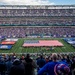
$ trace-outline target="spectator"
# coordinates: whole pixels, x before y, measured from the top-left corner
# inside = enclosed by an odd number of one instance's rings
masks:
[[[54,68],[55,75],[69,75],[70,69],[69,67],[64,64],[56,64]]]
[[[73,56],[72,59],[72,66],[71,67],[73,71],[73,74],[75,75],[75,56]]]
[[[40,67],[38,68],[42,68],[46,63],[46,62],[42,55],[41,55],[39,59],[37,61],[37,65]]]
[[[8,75],[11,68],[13,63],[11,58],[9,57],[6,63],[6,64],[7,71]]]
[[[1,57],[0,62],[0,71],[1,75],[5,75],[6,67],[6,65],[3,57],[2,59]]]
[[[10,71],[9,74],[10,75],[24,75],[25,74],[25,70],[24,65],[19,59],[15,59],[12,66]]]
[[[51,56],[52,60],[53,61],[46,64],[46,65],[41,68],[38,72],[38,75],[43,75],[44,72],[47,72],[48,74],[49,75],[55,75],[54,70],[54,66],[59,63],[57,61],[58,57],[56,53],[53,53]]]
[[[37,66],[35,62],[33,62],[35,61],[31,59],[29,54],[28,53],[25,59],[25,75],[35,75],[35,73],[34,69],[38,67]]]
[[[52,62],[50,62],[48,63],[39,70],[38,75],[43,75],[44,72],[47,72],[48,75],[56,75],[55,71],[54,67],[55,69],[55,66],[61,63],[65,64],[67,63],[62,62],[58,62],[58,55],[55,53],[54,52],[51,56],[52,58]],[[59,74],[58,73],[58,75],[59,75]]]

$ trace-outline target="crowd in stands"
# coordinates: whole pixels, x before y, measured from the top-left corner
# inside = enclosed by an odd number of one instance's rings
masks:
[[[11,9],[13,10],[9,9],[0,9],[0,16],[75,16],[75,9]]]
[[[19,25],[20,27],[21,25],[28,26],[26,25],[31,26],[45,26],[58,25],[62,25],[60,26],[65,25],[65,26],[68,25],[75,25],[75,18],[73,17],[61,17],[63,16],[59,17],[42,17],[38,16],[40,17],[20,17],[10,18],[8,17],[0,18],[0,25],[2,25],[11,26],[11,25],[15,26]]]
[[[75,55],[73,54],[61,54],[59,53],[60,54],[55,53],[49,54],[42,54],[44,55],[40,54],[22,54],[18,55],[14,53],[12,54],[0,54],[0,75],[75,75]]]
[[[0,36],[11,37],[24,38],[28,36],[33,36],[31,35],[40,36],[44,36],[57,37],[75,37],[75,27],[70,27],[66,26],[68,27],[64,26],[66,27],[58,26],[44,27],[17,27],[13,26],[15,27],[0,27]]]
[[[29,26],[35,25],[36,27],[36,25],[40,26],[45,25],[75,25],[75,17],[74,19],[75,13],[75,9],[0,9],[0,18],[1,16],[0,21],[0,25],[31,25]]]

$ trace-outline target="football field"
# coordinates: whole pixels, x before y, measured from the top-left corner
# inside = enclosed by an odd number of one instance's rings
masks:
[[[62,39],[63,38],[19,38],[19,40],[15,43],[17,44],[14,44],[12,48],[9,50],[3,49],[5,50],[0,50],[0,53],[52,53],[56,52],[57,53],[61,53],[66,52],[64,53],[71,52],[75,52],[75,48],[73,47]],[[57,40],[63,44],[65,46],[59,47],[52,47],[52,50],[51,47],[22,47],[23,44],[25,40]]]

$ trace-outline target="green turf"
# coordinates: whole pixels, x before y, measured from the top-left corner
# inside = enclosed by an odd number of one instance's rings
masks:
[[[62,43],[63,43],[64,46],[62,47],[54,47],[54,49],[52,50],[46,50],[47,47],[32,47],[26,48],[22,47],[22,45],[24,41],[25,40],[31,39],[29,38],[24,38],[24,39],[20,38],[16,43],[17,44],[13,45],[12,49],[8,50],[0,50],[0,53],[51,53],[55,52],[59,53],[66,52],[75,52],[75,48],[71,46],[71,45],[67,43],[62,39],[60,38],[61,39],[57,38],[56,39],[57,40],[58,40]],[[56,38],[37,38],[32,40],[41,40],[39,39],[44,40],[51,40],[49,39],[53,40]],[[48,48],[49,48],[49,47],[48,46]]]

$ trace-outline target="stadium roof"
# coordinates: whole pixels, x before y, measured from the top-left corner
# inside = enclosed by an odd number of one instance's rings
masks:
[[[0,9],[75,9],[75,5],[0,5]]]

